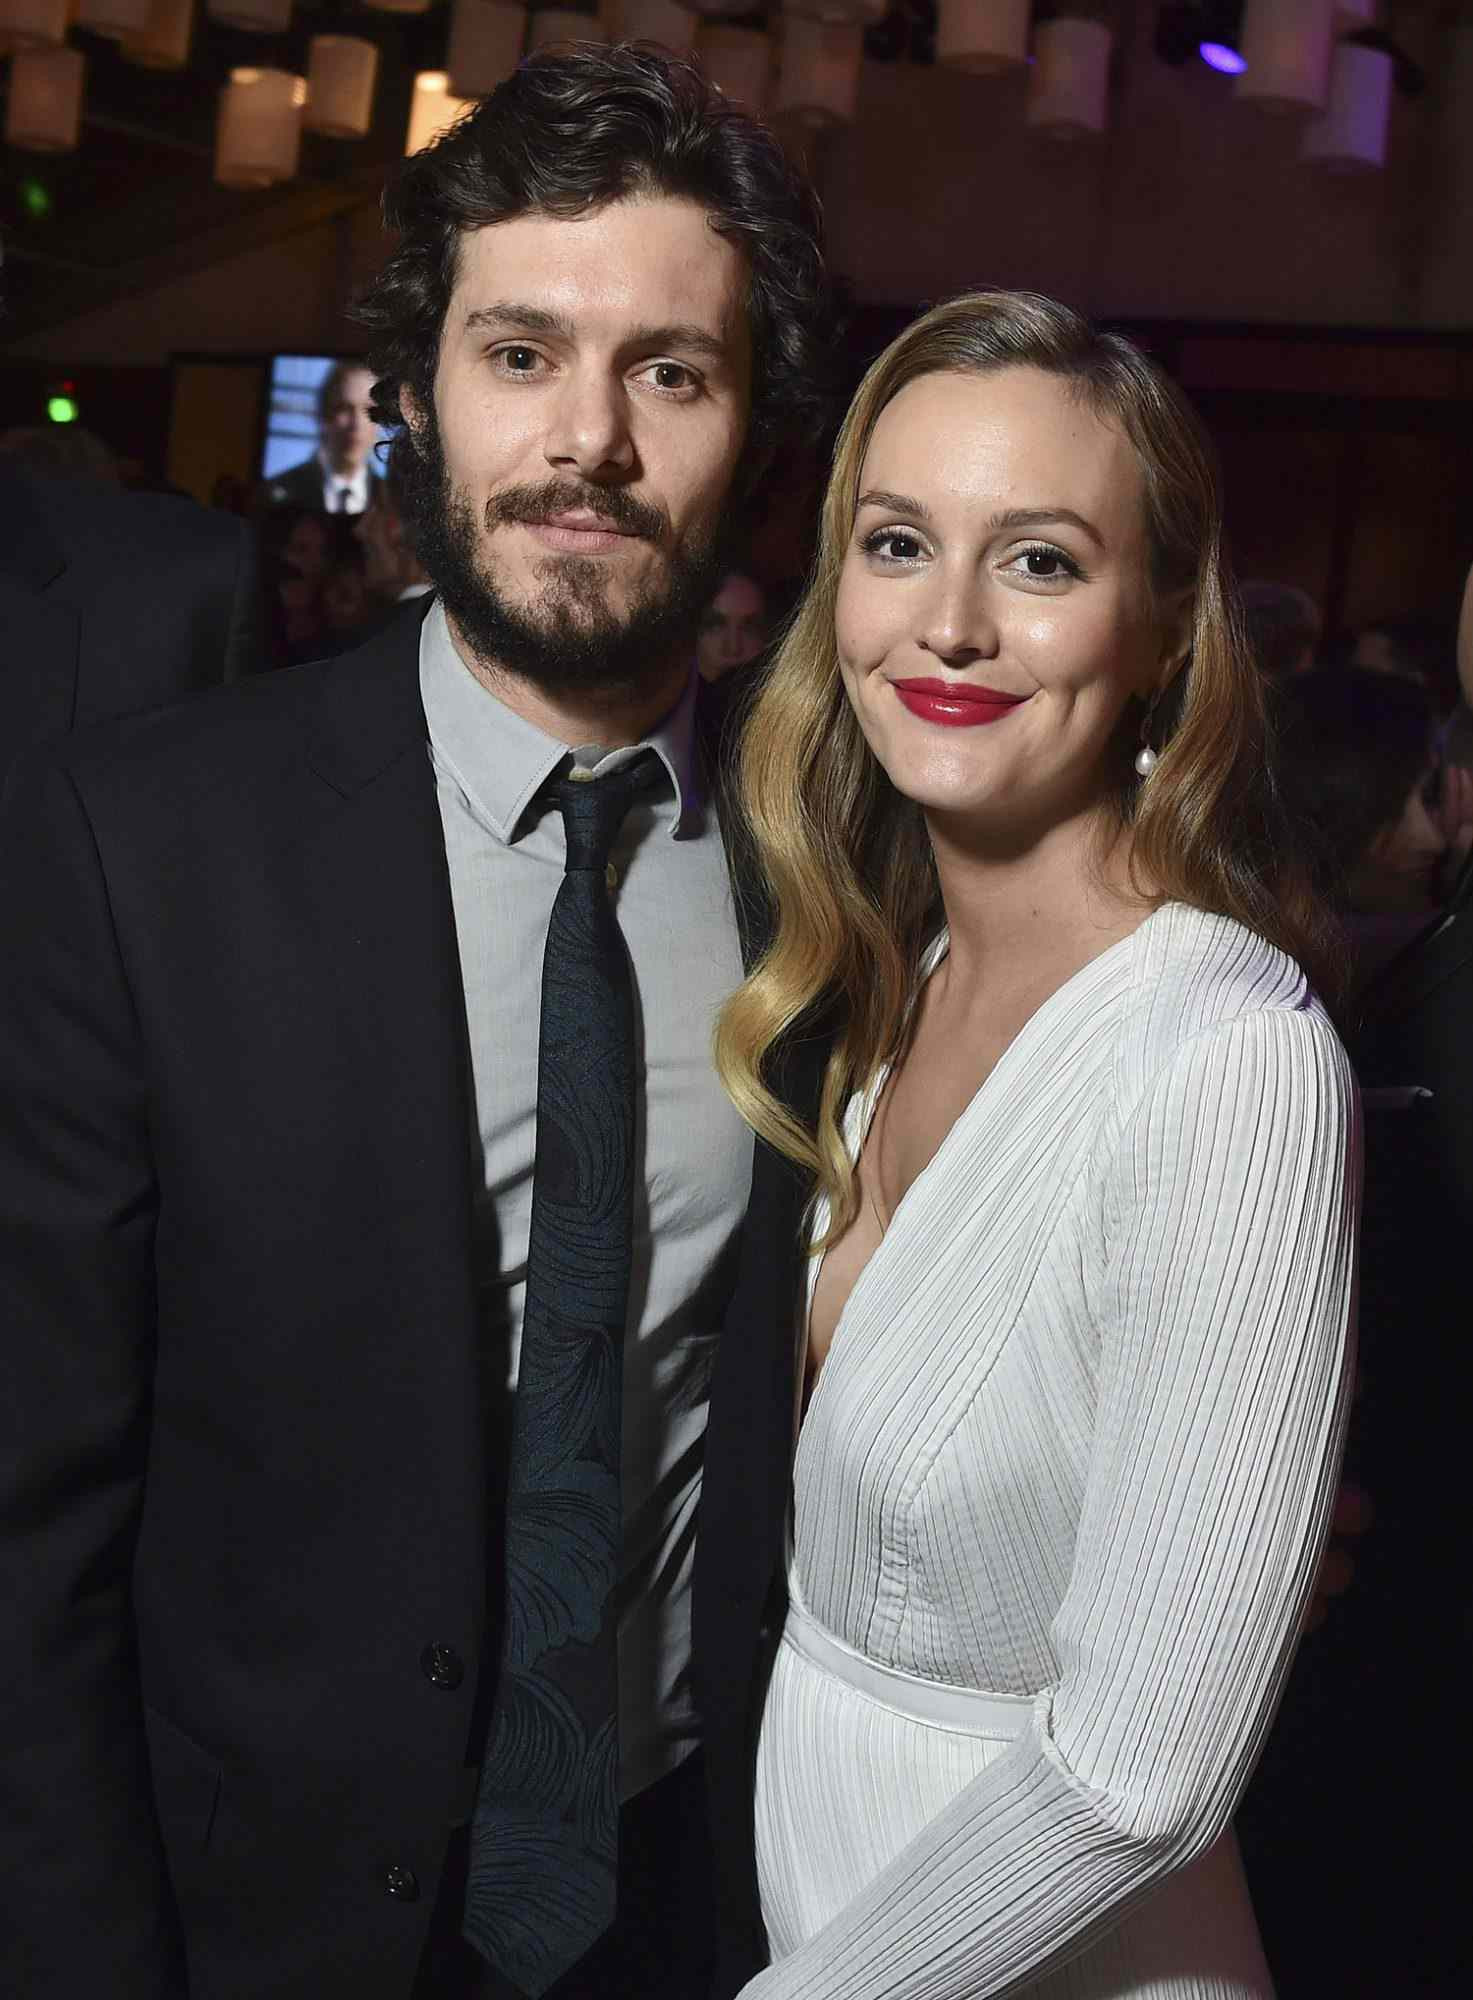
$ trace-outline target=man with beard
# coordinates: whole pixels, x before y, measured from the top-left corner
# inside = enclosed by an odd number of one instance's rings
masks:
[[[689,1668],[689,1571],[707,1384],[753,1178],[753,1147],[711,1073],[709,1026],[749,947],[731,891],[695,693],[693,634],[732,512],[776,440],[811,424],[826,312],[814,206],[767,135],[684,67],[647,51],[586,49],[533,59],[435,148],[406,162],[386,207],[401,242],[367,297],[381,415],[403,417],[398,466],[436,595],[355,653],[73,741],[28,774],[6,811],[0,911],[0,1299],[10,1381],[0,1442],[0,1595],[6,1606],[0,1765],[0,1987],[7,1993],[448,2000],[457,1995],[674,1996],[701,1991],[709,1919]]]

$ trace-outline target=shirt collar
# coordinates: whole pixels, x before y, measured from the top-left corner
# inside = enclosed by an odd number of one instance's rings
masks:
[[[644,748],[655,750],[671,783],[651,794],[650,805],[674,838],[695,827],[702,803],[695,733],[695,713],[698,679],[693,666],[680,700],[640,744],[610,751],[597,744],[569,745],[552,737],[500,701],[476,679],[457,652],[440,599],[436,598],[424,619],[420,639],[420,683],[432,749],[437,762],[449,768],[477,816],[501,843],[510,844],[530,803],[571,753],[575,766],[598,775],[628,762]]]
[[[316,456],[323,480],[324,497],[329,501],[334,500],[340,488],[346,488],[360,508],[367,505],[370,475],[370,468],[366,461],[353,476],[346,478],[334,471],[324,450],[319,446]],[[338,511],[330,505],[328,511]]]

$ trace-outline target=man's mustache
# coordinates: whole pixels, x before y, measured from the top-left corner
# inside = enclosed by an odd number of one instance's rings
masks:
[[[567,512],[588,511],[618,530],[656,543],[665,540],[670,525],[664,511],[650,502],[640,500],[623,488],[597,486],[574,481],[554,479],[540,484],[526,484],[505,488],[487,502],[485,516],[487,528],[514,523],[540,523]]]

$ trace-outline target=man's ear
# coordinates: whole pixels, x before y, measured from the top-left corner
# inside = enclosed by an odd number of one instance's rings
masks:
[[[426,421],[426,412],[416,392],[410,384],[406,383],[400,387],[399,400],[400,412],[407,427],[417,441],[423,433]]]

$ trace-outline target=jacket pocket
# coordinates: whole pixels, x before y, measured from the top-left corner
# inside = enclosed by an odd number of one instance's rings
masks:
[[[223,1776],[221,1763],[163,1714],[144,1703],[144,1712],[156,1807],[167,1847],[172,1851],[201,1853],[207,1848],[215,1818]]]

